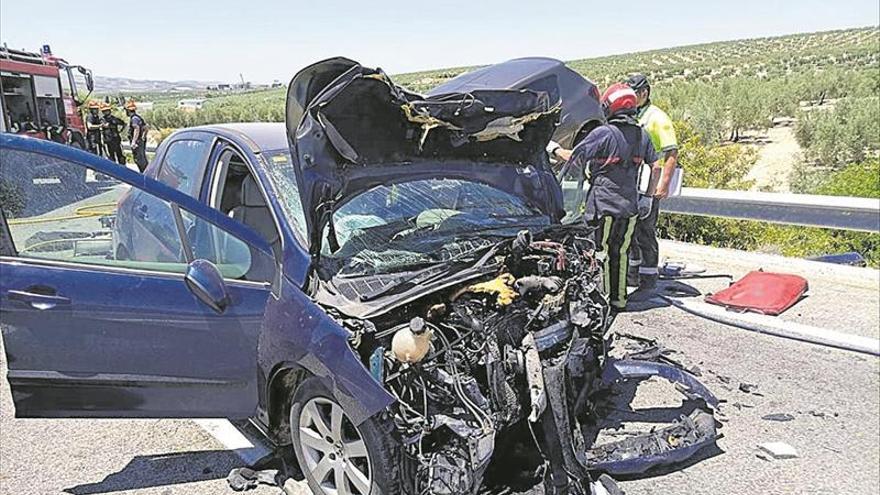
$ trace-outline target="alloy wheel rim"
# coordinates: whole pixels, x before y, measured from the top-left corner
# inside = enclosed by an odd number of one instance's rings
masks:
[[[372,482],[371,461],[362,436],[340,405],[329,399],[321,397],[315,397],[306,402],[300,411],[298,420],[291,419],[291,426],[299,428],[299,442],[307,470],[325,495],[369,495]]]

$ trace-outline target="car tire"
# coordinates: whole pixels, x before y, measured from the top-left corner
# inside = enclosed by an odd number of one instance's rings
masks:
[[[317,378],[309,378],[301,384],[293,395],[289,418],[293,450],[301,469],[312,492],[317,495],[400,495],[400,475],[399,448],[392,435],[393,424],[377,416],[369,418],[358,426],[354,425],[342,406],[338,403]]]

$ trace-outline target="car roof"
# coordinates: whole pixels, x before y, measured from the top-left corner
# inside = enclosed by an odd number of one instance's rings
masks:
[[[547,75],[571,70],[560,60],[544,57],[526,57],[509,60],[505,62],[484,67],[462,74],[453,79],[430,90],[428,95],[437,95],[452,92],[464,92],[475,89],[496,88],[518,88],[524,83],[538,79]]]
[[[188,128],[187,131],[205,131],[215,133],[228,138],[247,141],[252,151],[260,152],[290,149],[289,148],[285,124],[281,122],[258,122],[254,123],[237,123],[217,124]]]

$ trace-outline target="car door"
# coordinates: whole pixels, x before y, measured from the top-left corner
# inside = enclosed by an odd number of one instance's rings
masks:
[[[174,222],[167,207],[153,195],[134,190],[129,192],[119,212],[119,216],[131,220],[131,228],[125,231],[130,237],[116,247],[121,248],[120,256],[135,259],[151,259],[155,256],[164,254],[165,247],[177,234]],[[175,138],[165,146],[156,171],[157,180],[170,187],[190,196],[195,196],[200,188],[208,153],[212,138],[207,132],[185,132]]]
[[[256,410],[258,397],[256,347],[273,275],[268,246],[253,233],[179,192],[101,158],[52,143],[5,135],[0,136],[0,186],[3,190],[0,244],[0,322],[11,389],[17,417],[250,417]],[[124,238],[134,218],[116,216],[117,204],[129,191],[148,196],[157,210],[175,224],[170,227],[178,235],[165,237],[163,256],[117,258],[115,243]],[[196,254],[216,266],[225,298],[224,307],[213,307],[198,297],[186,273],[196,264]],[[91,170],[89,187],[72,194],[50,177],[81,169]],[[23,185],[11,180],[19,170],[38,167],[47,176]],[[38,208],[48,200],[53,209]]]

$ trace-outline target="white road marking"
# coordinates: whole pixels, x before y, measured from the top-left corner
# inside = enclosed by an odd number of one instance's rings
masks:
[[[225,447],[232,451],[242,459],[247,466],[251,466],[271,452],[266,442],[262,439],[244,429],[241,429],[226,419],[197,419],[193,421],[202,428]]]

